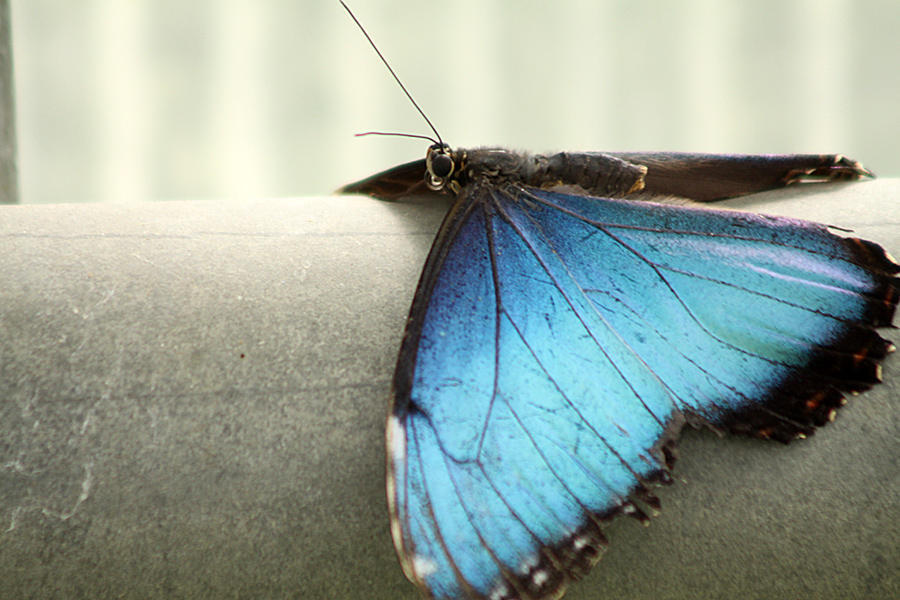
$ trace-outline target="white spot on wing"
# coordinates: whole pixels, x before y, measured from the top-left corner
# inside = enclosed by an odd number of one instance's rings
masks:
[[[415,555],[412,560],[412,565],[417,577],[421,579],[427,577],[437,571],[437,565],[432,559],[419,555]]]
[[[535,567],[539,565],[539,559],[537,555],[532,554],[525,558],[519,566],[518,569],[518,573],[522,575],[526,575]]]
[[[402,557],[404,552],[404,548],[401,525],[398,519],[392,516],[390,528],[393,542],[397,555]],[[393,504],[392,500],[390,504]]]
[[[509,588],[506,582],[502,582],[490,593],[489,598],[491,600],[501,600],[509,597]]]
[[[387,421],[386,432],[386,442],[391,462],[402,461],[406,459],[406,438],[405,431],[398,417],[391,415]]]
[[[388,457],[386,484],[387,498],[391,520],[391,533],[394,546],[404,572],[409,579],[414,579],[416,571],[414,561],[409,559],[406,553],[397,496],[398,491],[394,469],[403,468],[406,456],[406,440],[405,433],[399,419],[392,414],[388,419],[386,425],[386,442]]]

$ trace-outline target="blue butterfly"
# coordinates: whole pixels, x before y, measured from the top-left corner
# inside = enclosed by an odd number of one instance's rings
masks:
[[[893,348],[874,329],[890,325],[900,294],[897,264],[873,242],[833,235],[823,224],[705,208],[697,204],[778,187],[808,179],[845,180],[872,175],[859,164],[839,156],[799,155],[774,156],[563,153],[550,156],[519,154],[500,149],[455,150],[436,142],[423,160],[405,164],[341,189],[388,199],[419,193],[448,193],[456,198],[431,249],[412,305],[394,379],[394,403],[387,423],[388,493],[393,540],[405,575],[431,599],[559,598],[569,582],[585,575],[607,546],[600,525],[619,513],[647,519],[643,506],[659,507],[649,485],[670,482],[675,440],[685,423],[781,442],[801,438],[833,419],[847,392],[860,392],[880,381],[880,363]],[[674,204],[671,197],[696,201],[691,205]]]

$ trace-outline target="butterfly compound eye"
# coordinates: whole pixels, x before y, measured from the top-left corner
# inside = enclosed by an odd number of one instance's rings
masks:
[[[448,177],[451,173],[453,169],[453,161],[451,157],[445,154],[436,154],[432,157],[431,164],[431,171],[434,176],[442,179]]]

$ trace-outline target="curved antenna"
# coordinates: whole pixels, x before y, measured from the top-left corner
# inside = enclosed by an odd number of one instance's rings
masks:
[[[436,145],[441,144],[442,146],[442,143],[429,136],[414,134],[391,132],[370,131],[354,134],[354,137],[360,137],[372,135],[406,137],[411,138],[424,139],[429,141]]]
[[[403,84],[380,51],[377,47],[372,39],[344,1],[339,0],[342,5],[346,10],[365,36],[381,60],[414,106],[430,127],[435,134],[441,147],[444,147],[441,137],[436,129],[424,112],[419,106]]]

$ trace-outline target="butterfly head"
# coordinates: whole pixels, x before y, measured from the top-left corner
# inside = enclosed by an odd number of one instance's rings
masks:
[[[428,188],[435,191],[449,190],[452,194],[458,194],[461,189],[459,177],[464,171],[466,155],[464,150],[453,151],[447,144],[435,143],[428,150],[426,157],[426,165],[425,182]]]

